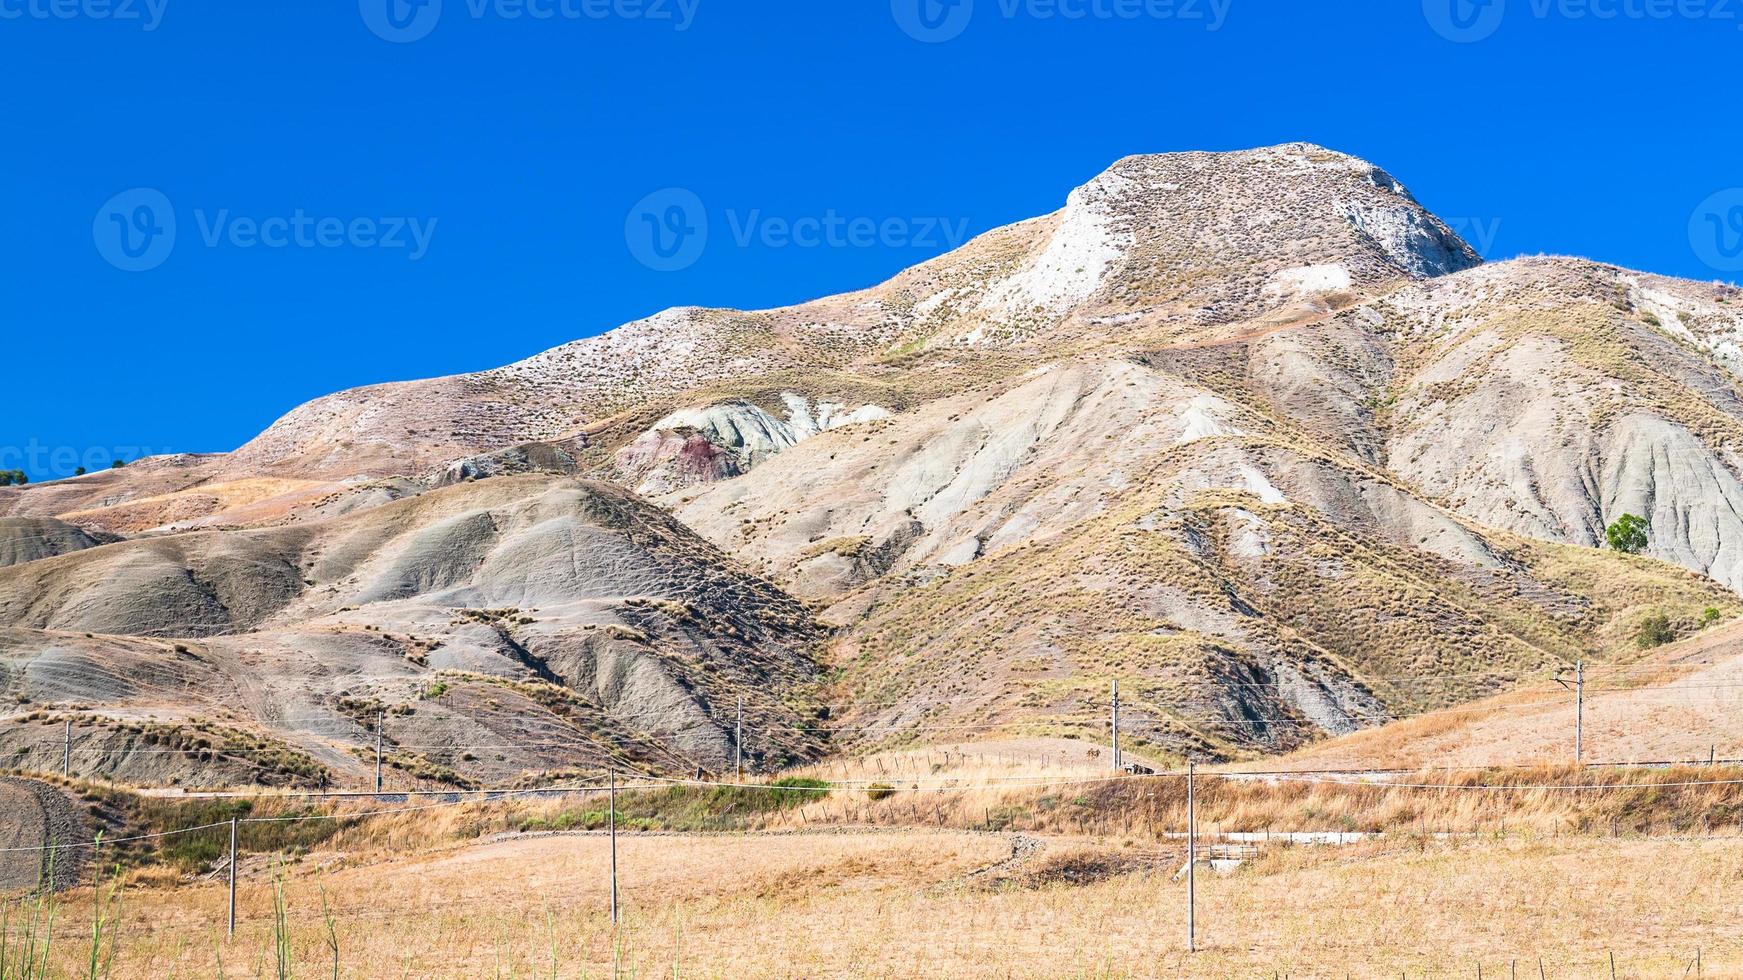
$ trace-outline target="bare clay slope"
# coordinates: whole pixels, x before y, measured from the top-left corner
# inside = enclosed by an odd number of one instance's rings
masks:
[[[1732,589],[1743,589],[1743,392],[1738,388],[1739,339],[1743,339],[1743,289],[1663,279],[1578,260],[1542,259],[1515,262],[1400,290],[1347,315],[1398,337],[1398,368],[1386,389],[1387,410],[1378,419],[1387,467],[1465,514],[1530,535],[1587,546],[1602,544],[1604,525],[1626,511],[1650,520],[1649,553],[1709,575]]]
[[[9,898],[47,885],[54,889],[70,888],[78,883],[82,866],[88,856],[84,848],[62,847],[51,855],[41,849],[46,845],[64,845],[88,839],[89,830],[75,803],[57,786],[26,779],[0,778],[0,812],[7,816],[0,824],[0,898]]]
[[[85,703],[91,756],[118,771],[146,762],[108,744],[111,719],[209,724],[284,740],[342,774],[358,722],[373,724],[376,709],[391,712],[396,743],[408,744],[404,769],[457,779],[577,766],[619,756],[674,771],[721,767],[730,756],[729,714],[741,694],[775,732],[754,750],[775,760],[812,752],[790,703],[815,673],[810,650],[818,637],[805,608],[748,573],[666,516],[613,486],[529,475],[461,485],[332,520],[284,528],[187,533],[122,542],[0,570],[0,611],[8,693],[23,704]]]
[[[870,738],[1014,726],[1095,736],[1104,726],[1107,681],[1125,679],[1127,733],[1171,751],[1189,747],[1222,753],[1279,748],[1473,697],[1566,662],[1632,652],[1635,623],[1661,611],[1689,629],[1704,608],[1743,609],[1716,584],[1668,564],[1537,542],[1485,528],[1438,506],[1350,451],[1318,445],[1288,418],[1229,387],[1218,394],[1133,359],[1052,364],[995,396],[962,396],[889,419],[824,432],[734,479],[668,494],[681,517],[733,550],[755,557],[792,590],[833,601],[831,618],[847,627],[845,699],[868,705],[855,719]]]
[[[0,567],[17,564],[92,547],[115,540],[115,536],[99,532],[91,532],[71,524],[50,518],[0,518]]]
[[[0,574],[0,613],[58,656],[96,665],[117,646],[204,637],[188,651],[229,681],[204,697],[295,700],[306,678],[361,719],[378,693],[355,697],[351,676],[395,662],[399,696],[440,666],[492,675],[508,660],[586,693],[604,676],[672,679],[630,712],[691,758],[723,759],[720,698],[800,656],[798,596],[827,606],[848,720],[848,734],[882,741],[1028,727],[1040,734],[1097,734],[1106,681],[1125,677],[1136,731],[1163,750],[1269,751],[1487,693],[1571,659],[1624,657],[1648,614],[1691,632],[1704,610],[1742,611],[1743,553],[1739,294],[1571,260],[1520,260],[1488,266],[1383,169],[1317,146],[1293,144],[1244,152],[1127,157],[1070,194],[1061,211],[999,229],[865,291],[764,312],[678,308],[489,372],[342,392],[299,407],[234,454],[157,460],[44,488],[0,488],[0,512],[137,535],[129,542],[29,562]],[[1603,526],[1628,510],[1651,519],[1650,558],[1593,551]],[[653,552],[596,513],[606,498],[666,536]],[[708,579],[681,571],[725,554],[762,574]],[[683,615],[709,582],[725,605],[778,613]],[[512,731],[511,712],[480,695],[457,713]],[[240,680],[272,660],[308,664],[257,692]],[[611,481],[670,509],[675,521],[631,495],[556,475]],[[590,486],[584,515],[560,488]],[[604,698],[607,724],[631,723]]]

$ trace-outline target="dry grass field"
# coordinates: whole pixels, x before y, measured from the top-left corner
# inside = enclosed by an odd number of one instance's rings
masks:
[[[1634,663],[1588,667],[1584,722],[1584,757],[1588,762],[1629,763],[1743,758],[1743,629],[1728,625],[1661,648]],[[1543,682],[1448,710],[1436,711],[1312,746],[1282,760],[1264,760],[1251,768],[1413,768],[1431,765],[1476,766],[1571,761],[1574,749],[1575,699],[1570,688]]]
[[[1743,896],[1743,842],[1734,840],[1490,837],[1452,842],[1390,837],[1354,846],[1280,846],[1229,875],[1200,872],[1200,952],[1185,953],[1185,885],[1174,879],[1180,851],[1117,838],[1041,837],[1026,855],[1008,834],[895,830],[708,836],[627,835],[619,839],[624,923],[614,933],[608,916],[608,840],[597,834],[530,836],[392,857],[317,853],[282,868],[250,863],[240,890],[241,920],[235,940],[225,942],[223,883],[129,887],[114,915],[116,977],[279,976],[281,948],[296,976],[808,977],[1441,976],[1538,976],[1607,977],[1612,951],[1620,977],[1680,977],[1700,950],[1703,976],[1743,976],[1743,944],[1732,925]],[[84,975],[93,898],[89,890],[68,895],[55,928],[69,938],[55,953],[67,975]]]
[[[125,851],[121,885],[66,891],[57,902],[49,976],[89,976],[95,920],[101,912],[97,975],[120,977],[1271,977],[1475,977],[1607,977],[1659,977],[1708,977],[1743,976],[1743,944],[1732,925],[1743,902],[1743,772],[1731,767],[1584,771],[1552,767],[1406,776],[1453,789],[1201,776],[1196,795],[1205,847],[1221,832],[1332,830],[1374,833],[1350,844],[1263,843],[1235,870],[1198,870],[1199,951],[1185,952],[1184,781],[1176,776],[1112,779],[1087,746],[1067,740],[1023,740],[896,752],[812,770],[835,785],[826,795],[789,782],[784,805],[759,805],[777,789],[683,788],[625,790],[619,799],[622,926],[610,924],[609,839],[597,829],[603,802],[598,796],[444,804],[389,804],[381,815],[355,817],[374,802],[338,804],[354,816],[333,824],[254,824],[304,830],[273,848],[248,835],[240,868],[238,934],[225,939],[226,888],[216,846],[189,870],[185,850]],[[23,920],[42,903],[24,898],[6,906],[13,953]],[[255,817],[308,811],[268,800],[252,805]],[[1523,784],[1605,786],[1579,791],[1492,789]],[[206,806],[217,801],[156,801],[151,807]],[[889,793],[865,791],[866,779],[888,780]],[[1014,782],[1027,769],[1041,784]]]

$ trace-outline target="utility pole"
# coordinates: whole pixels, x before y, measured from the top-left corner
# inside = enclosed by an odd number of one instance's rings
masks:
[[[64,722],[63,737],[63,777],[70,778],[71,744],[71,720],[67,718]]]
[[[615,778],[615,768],[610,770],[610,782],[608,816],[608,821],[610,840],[610,872],[611,876],[610,893],[610,903],[611,921],[615,927],[619,921],[618,867],[617,856],[617,841],[615,815],[616,785]]]
[[[743,782],[743,698],[741,694],[737,700],[737,710],[735,730],[735,781]]]
[[[1112,748],[1112,759],[1113,767],[1117,772],[1123,768],[1121,754],[1119,736],[1119,707],[1118,682],[1116,678],[1112,683],[1111,714]]]
[[[232,817],[230,824],[228,880],[228,917],[227,936],[233,938],[236,924],[236,888],[237,866],[237,818]]]
[[[1583,660],[1576,663],[1576,765],[1583,765]]]
[[[382,759],[384,716],[383,710],[378,709],[377,720],[375,759],[375,793],[380,794],[383,788],[382,769]]]
[[[1188,893],[1188,953],[1196,952],[1196,830],[1195,761],[1188,760],[1188,854],[1187,871]]]
[[[1576,661],[1574,684],[1571,689],[1576,693],[1576,710],[1575,753],[1576,765],[1583,765],[1583,694],[1584,684],[1583,661]],[[1569,688],[1565,678],[1557,676],[1556,681],[1565,688]]]

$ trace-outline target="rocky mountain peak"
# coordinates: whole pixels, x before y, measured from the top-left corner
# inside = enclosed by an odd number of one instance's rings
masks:
[[[1239,151],[1125,156],[1075,194],[1065,213],[1099,198],[1115,224],[1128,224],[1133,244],[1143,253],[1166,253],[1191,249],[1229,265],[1269,266],[1274,262],[1313,258],[1320,264],[1343,264],[1356,281],[1399,273],[1418,278],[1443,275],[1479,265],[1482,259],[1453,231],[1421,205],[1397,179],[1368,161],[1305,142]]]

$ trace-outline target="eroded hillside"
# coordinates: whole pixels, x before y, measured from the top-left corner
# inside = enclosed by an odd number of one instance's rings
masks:
[[[717,770],[734,758],[730,731],[740,697],[767,727],[750,752],[752,762],[774,765],[815,755],[821,745],[802,731],[819,632],[805,606],[743,569],[658,510],[615,487],[558,477],[521,476],[453,486],[350,516],[289,527],[146,537],[0,569],[0,619],[6,623],[3,685],[20,708],[55,705],[0,736],[16,750],[60,754],[60,719],[75,721],[81,768],[143,779],[196,778],[199,765],[143,747],[205,740],[240,764],[283,753],[282,778],[301,783],[360,775],[364,764],[352,751],[385,712],[394,765],[414,775],[461,785],[620,759],[668,771]],[[252,733],[264,733],[271,745],[247,744]]]
[[[760,765],[826,751],[825,741],[903,740],[999,730],[1096,736],[1110,679],[1124,681],[1134,732],[1161,752],[1263,753],[1489,694],[1572,661],[1636,657],[1638,624],[1652,614],[1691,634],[1709,614],[1743,612],[1743,485],[1742,292],[1561,258],[1487,264],[1379,167],[1316,146],[1293,144],[1244,152],[1128,157],[1070,194],[1061,211],[997,230],[864,291],[764,312],[678,308],[489,372],[346,391],[300,406],[235,453],[161,458],[72,480],[0,491],[0,644],[18,714],[4,738],[26,748],[52,741],[54,718],[71,711],[119,761],[144,724],[201,722],[268,738],[343,779],[359,775],[357,731],[378,707],[401,711],[406,769],[476,781],[589,765],[608,750],[663,769],[720,768],[735,752],[725,713],[746,696]],[[1650,520],[1646,558],[1597,550],[1604,526],[1626,511]]]

